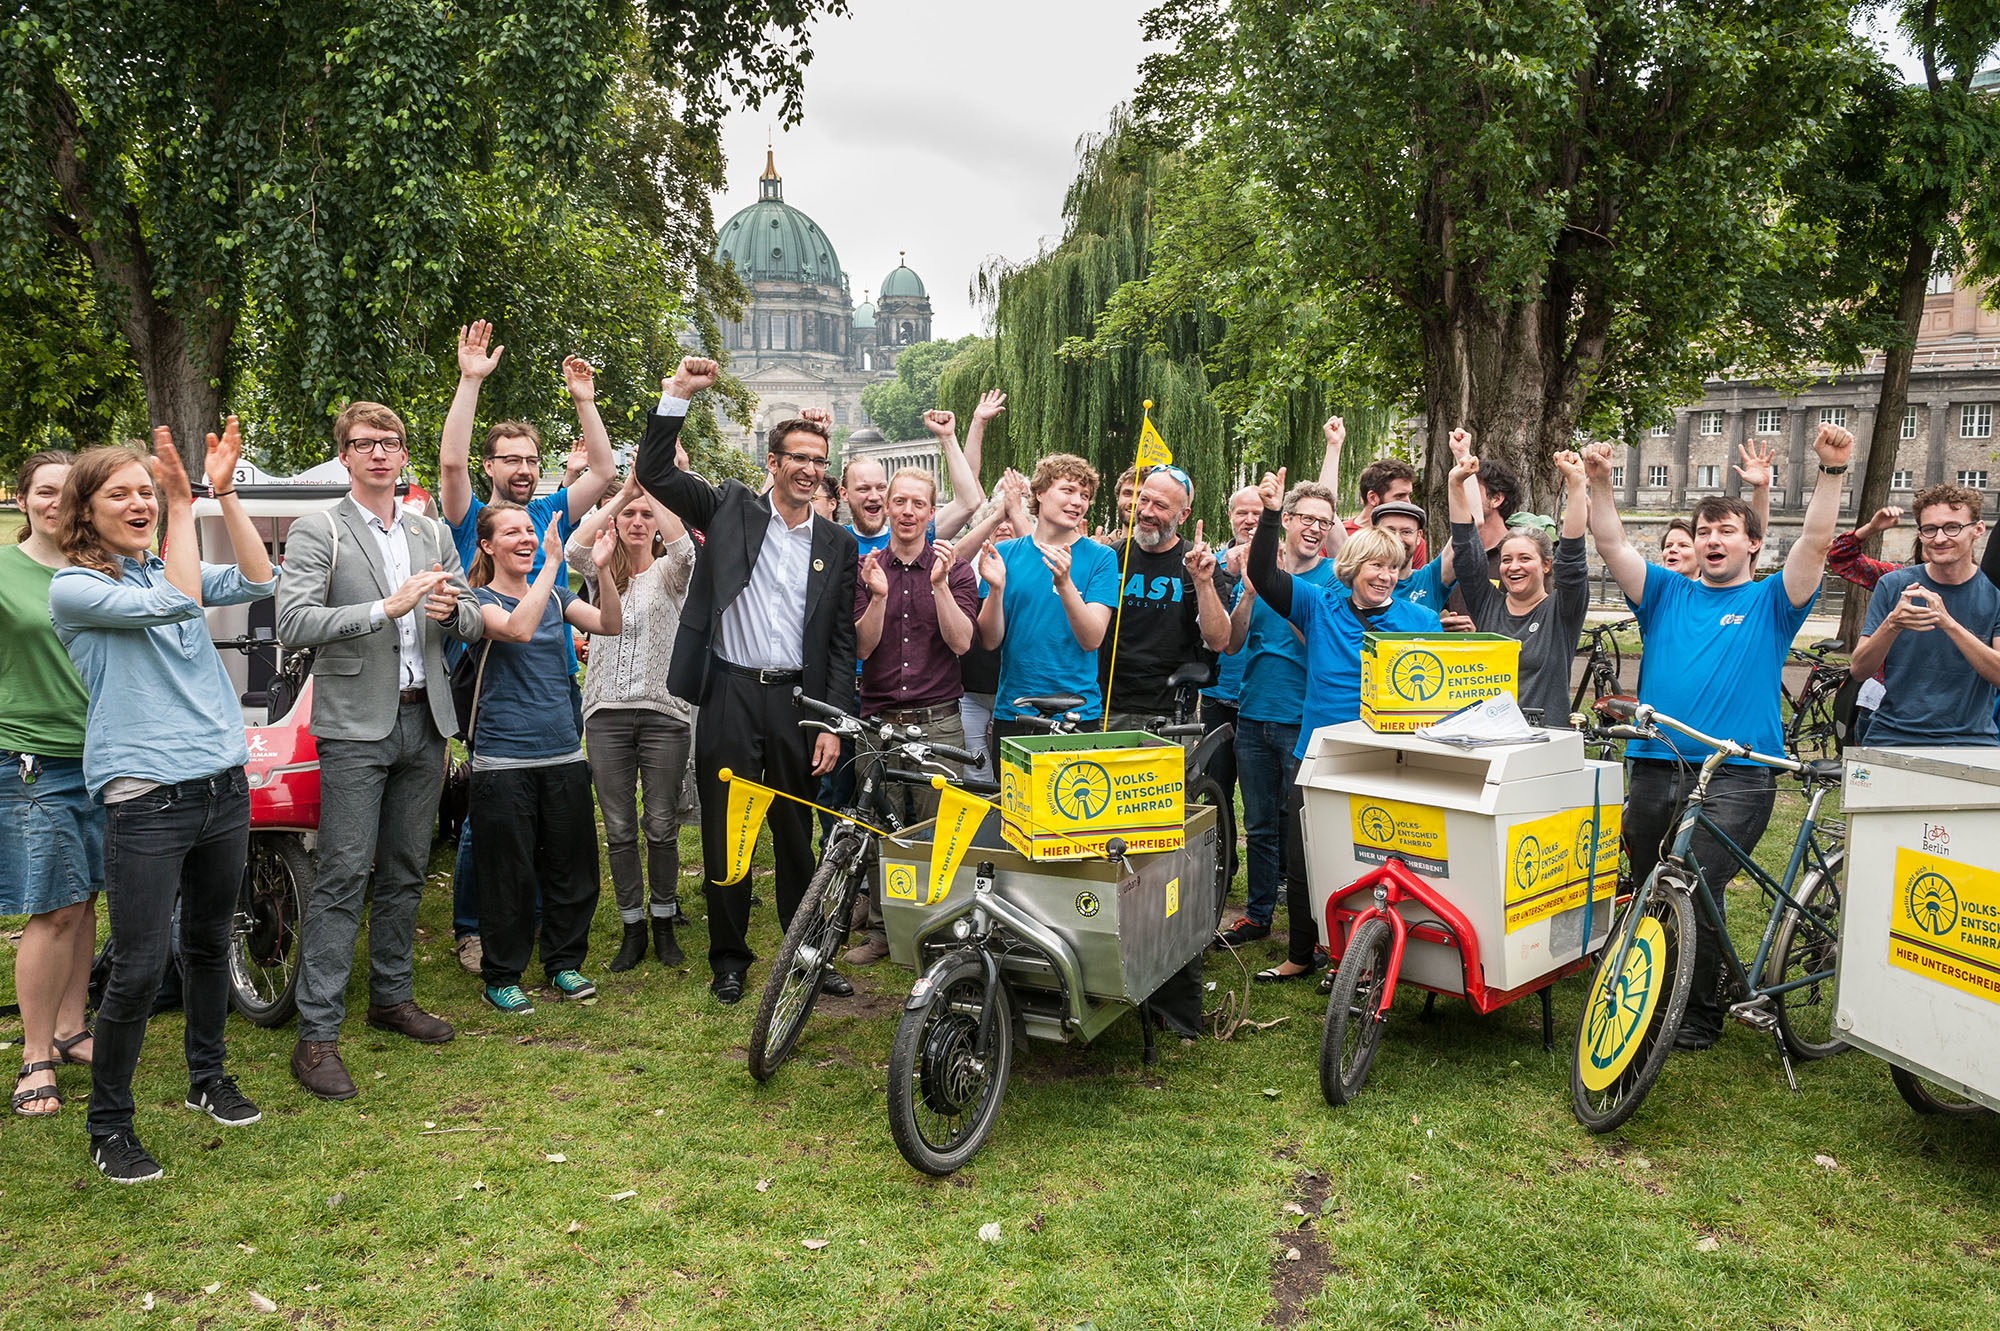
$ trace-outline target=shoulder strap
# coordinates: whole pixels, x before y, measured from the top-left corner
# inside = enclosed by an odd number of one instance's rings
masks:
[[[472,743],[475,732],[485,665],[490,654],[491,640],[483,641],[479,663],[475,673],[473,693],[466,729],[465,739],[468,746]]]
[[[330,507],[324,511],[329,531],[330,547],[325,596],[327,603],[331,604],[331,584],[336,569],[339,541],[338,529],[334,517],[334,509]]]

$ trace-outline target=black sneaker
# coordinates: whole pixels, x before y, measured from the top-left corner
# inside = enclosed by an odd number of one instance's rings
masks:
[[[111,1181],[121,1184],[134,1184],[161,1178],[164,1172],[161,1166],[135,1138],[126,1133],[116,1133],[90,1139],[90,1152],[94,1165]]]
[[[1232,947],[1240,947],[1250,942],[1267,939],[1271,933],[1271,927],[1267,924],[1259,924],[1246,917],[1240,917],[1227,929],[1221,932],[1219,936],[1222,943]]]
[[[259,1122],[262,1114],[240,1091],[230,1076],[219,1075],[191,1089],[185,1102],[186,1107],[204,1112],[217,1122],[226,1126],[243,1126]]]

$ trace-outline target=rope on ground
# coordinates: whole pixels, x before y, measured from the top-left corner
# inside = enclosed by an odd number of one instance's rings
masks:
[[[1258,1031],[1269,1029],[1290,1019],[1288,1015],[1266,1022],[1257,1022],[1250,1019],[1248,997],[1251,981],[1250,973],[1237,948],[1218,932],[1215,938],[1238,964],[1244,982],[1240,997],[1235,989],[1223,991],[1217,1007],[1205,1013],[1213,1038],[1219,1041],[1225,1041],[1244,1028]]]

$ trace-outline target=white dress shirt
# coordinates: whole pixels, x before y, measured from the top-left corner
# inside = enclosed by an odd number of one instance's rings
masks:
[[[363,509],[366,525],[374,537],[388,583],[398,588],[412,575],[408,536],[403,524],[405,510],[400,501],[395,501],[390,522],[385,526],[376,514]],[[398,637],[400,689],[423,686],[426,679],[417,618],[423,611],[423,602],[394,621]],[[384,601],[379,599],[370,606],[370,622],[378,629],[387,619]]]

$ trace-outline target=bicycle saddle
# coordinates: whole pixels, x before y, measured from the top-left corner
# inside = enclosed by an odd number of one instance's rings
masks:
[[[1811,644],[1809,650],[1818,653],[1840,651],[1846,648],[1845,640],[1838,638],[1821,639]]]
[[[1173,672],[1168,681],[1168,688],[1176,690],[1186,687],[1206,688],[1214,682],[1215,671],[1213,666],[1205,662],[1198,661],[1184,664]]]
[[[1806,762],[1800,775],[1808,782],[1840,782],[1844,777],[1844,762],[1839,759],[1817,759]]]
[[[1053,716],[1081,708],[1084,699],[1074,694],[1022,697],[1014,699],[1012,704],[1018,708],[1030,709],[1045,716]]]

